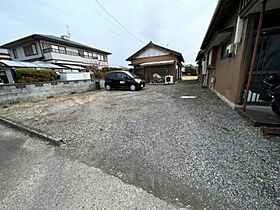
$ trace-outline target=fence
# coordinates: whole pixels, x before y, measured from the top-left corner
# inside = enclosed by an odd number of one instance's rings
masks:
[[[96,82],[93,80],[76,80],[74,81],[62,81],[46,82],[26,84],[10,84],[0,85],[0,104],[1,106],[13,104],[25,101],[37,101],[48,97],[52,97],[61,95],[65,95],[73,93],[79,93],[94,90],[96,89]],[[99,86],[104,87],[103,82],[101,81]]]

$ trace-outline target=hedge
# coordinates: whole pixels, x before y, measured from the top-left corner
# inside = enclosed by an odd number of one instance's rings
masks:
[[[56,80],[58,76],[55,71],[51,70],[44,70],[26,69],[17,69],[15,70],[18,83],[28,83],[39,82],[50,81],[54,81]]]
[[[104,78],[106,73],[111,71],[122,70],[122,68],[110,67],[105,67],[103,68],[101,69],[103,70],[95,70],[93,73],[94,77],[97,78]]]

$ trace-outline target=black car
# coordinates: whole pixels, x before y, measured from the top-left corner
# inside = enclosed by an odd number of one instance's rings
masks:
[[[145,81],[140,79],[141,78],[133,73],[126,71],[114,71],[106,73],[105,78],[105,89],[109,91],[114,88],[117,89],[129,89],[133,91],[143,89],[145,86]]]

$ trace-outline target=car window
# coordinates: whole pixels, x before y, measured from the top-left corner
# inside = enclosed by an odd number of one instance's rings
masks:
[[[112,72],[111,73],[107,73],[107,78],[110,79],[115,79],[116,77],[116,73]]]
[[[117,78],[120,79],[124,79],[128,76],[124,73],[118,72],[117,74]]]
[[[139,76],[131,72],[125,72],[132,78],[141,78]]]

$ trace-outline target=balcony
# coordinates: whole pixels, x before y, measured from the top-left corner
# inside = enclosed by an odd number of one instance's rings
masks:
[[[63,50],[51,49],[47,49],[43,50],[43,53],[45,60],[50,61],[54,63],[61,63],[75,65],[81,65],[85,66],[95,64],[99,63],[98,62],[97,57],[83,56],[76,52]]]
[[[96,57],[92,56],[87,55],[89,56],[87,56],[83,54],[76,52],[67,50],[63,50],[50,48],[47,48],[43,50],[43,53],[50,53],[50,52],[69,55],[75,56],[79,56],[84,58],[93,59],[97,59],[97,55]]]

